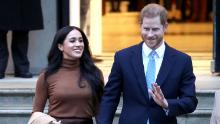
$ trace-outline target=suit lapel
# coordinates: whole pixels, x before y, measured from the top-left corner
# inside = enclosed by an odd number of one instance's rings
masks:
[[[148,92],[146,82],[144,70],[142,55],[142,43],[144,42],[140,43],[137,47],[134,48],[136,49],[133,49],[133,55],[131,57],[131,61],[134,71],[136,78],[137,76],[138,82],[138,83],[148,101],[149,95],[148,97]]]
[[[166,46],[164,55],[162,64],[157,77],[156,82],[161,86],[164,82],[169,73],[171,68],[175,61],[175,58],[173,53],[170,47],[166,44],[165,44]]]

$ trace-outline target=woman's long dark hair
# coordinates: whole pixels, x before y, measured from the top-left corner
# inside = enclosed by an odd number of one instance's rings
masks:
[[[80,72],[81,77],[79,82],[79,86],[80,86],[81,80],[81,78],[86,79],[90,85],[92,89],[93,103],[95,107],[94,108],[94,112],[96,112],[96,107],[99,103],[101,101],[101,97],[103,93],[104,82],[103,79],[102,73],[95,65],[92,59],[92,56],[89,47],[89,43],[87,38],[85,34],[80,28],[73,26],[67,26],[65,27],[64,27],[59,30],[58,31],[55,36],[50,50],[48,56],[48,65],[45,72],[45,81],[46,81],[48,77],[58,71],[62,63],[63,57],[63,53],[58,48],[58,44],[63,44],[64,41],[67,35],[73,30],[78,30],[81,34],[83,39],[84,45],[84,50],[82,55],[80,59]]]

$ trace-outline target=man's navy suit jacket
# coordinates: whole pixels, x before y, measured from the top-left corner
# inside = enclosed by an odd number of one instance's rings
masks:
[[[156,104],[152,98],[149,98],[146,82],[143,63],[142,54],[142,47],[143,41],[140,44],[124,49],[120,51],[116,52],[111,72],[107,83],[105,87],[104,92],[100,106],[99,112],[97,116],[96,120],[98,124],[112,124],[113,119],[118,105],[121,94],[122,92],[123,100],[123,105],[119,121],[119,124],[147,124],[148,117],[151,124],[177,124],[176,116],[193,112],[196,108],[198,102],[196,97],[195,88],[195,77],[193,73],[192,62],[191,57],[185,54],[170,47],[166,44],[164,56],[161,67],[158,74],[156,81],[161,88],[164,95],[168,102],[169,110],[167,115],[163,108]]]

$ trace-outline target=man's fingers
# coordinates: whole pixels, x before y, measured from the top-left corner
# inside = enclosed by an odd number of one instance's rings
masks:
[[[157,88],[157,90],[159,95],[163,98],[164,98],[163,92],[162,91],[159,85]]]
[[[153,97],[155,97],[155,96],[154,92],[150,89],[148,89],[148,93]]]
[[[152,90],[150,89],[148,89],[148,93],[151,95],[153,95],[154,94]]]
[[[152,85],[153,91],[152,91],[155,96],[158,100],[163,100],[164,98],[164,96],[160,87],[157,83],[153,83]]]

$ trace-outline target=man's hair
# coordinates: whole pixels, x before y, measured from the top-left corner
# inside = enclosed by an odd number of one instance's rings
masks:
[[[149,4],[144,7],[141,11],[140,16],[140,23],[142,24],[144,16],[145,17],[152,18],[158,16],[160,16],[160,20],[162,25],[168,24],[167,23],[167,10],[162,6],[161,5],[152,3],[153,4]]]

